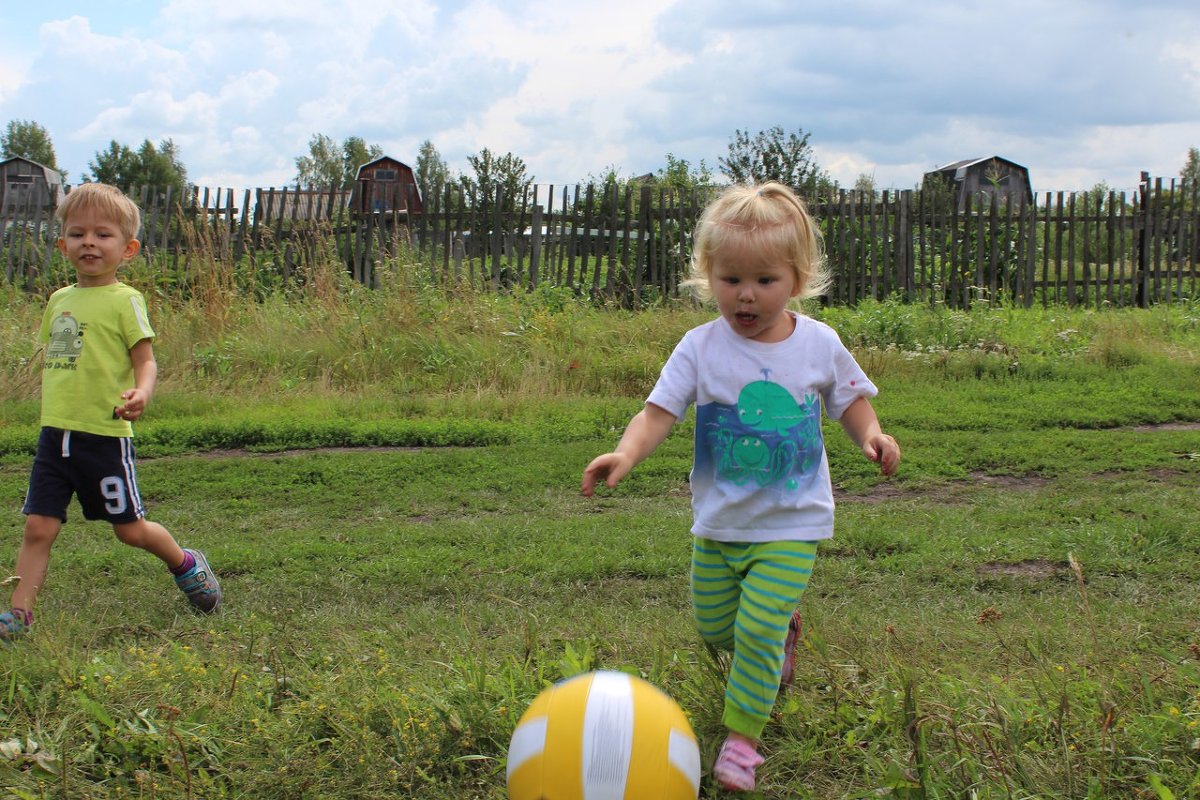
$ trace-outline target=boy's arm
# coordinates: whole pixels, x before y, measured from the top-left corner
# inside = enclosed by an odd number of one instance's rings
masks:
[[[639,463],[647,457],[665,440],[676,420],[675,415],[656,405],[647,403],[641,411],[632,418],[614,451],[597,457],[585,468],[581,488],[583,496],[592,496],[596,485],[603,480],[611,489]]]
[[[868,399],[860,396],[843,413],[839,421],[846,432],[869,460],[880,463],[883,475],[894,475],[900,461],[900,447],[894,438],[882,432],[876,413]]]
[[[151,340],[147,338],[139,341],[129,351],[133,369],[135,386],[120,394],[125,403],[115,409],[117,416],[130,421],[135,421],[143,414],[155,390],[157,378],[157,365],[154,355]]]

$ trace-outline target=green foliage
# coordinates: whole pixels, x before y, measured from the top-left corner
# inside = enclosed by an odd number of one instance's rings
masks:
[[[10,120],[0,135],[0,159],[23,157],[60,172],[65,181],[66,173],[59,169],[49,131],[37,122],[32,120]]]
[[[591,669],[619,669],[646,677],[680,702],[699,736],[706,770],[720,741],[726,660],[704,649],[693,631],[688,582],[691,417],[618,487],[586,502],[577,495],[582,466],[616,442],[681,334],[714,312],[669,304],[642,312],[601,309],[553,286],[505,295],[436,289],[399,270],[378,290],[318,282],[256,296],[196,285],[185,300],[167,288],[150,294],[161,380],[154,404],[137,428],[140,485],[152,518],[209,556],[224,585],[227,605],[214,617],[194,617],[160,565],[71,510],[29,638],[0,653],[0,783],[16,797],[502,798],[506,749],[519,714],[551,682]],[[906,453],[899,476],[886,482],[831,420],[823,428],[839,504],[836,538],[823,543],[803,608],[805,631],[795,687],[782,694],[764,736],[759,797],[1187,797],[1199,792],[1200,650],[1194,627],[1200,552],[1200,310],[1194,302],[1105,312],[997,305],[968,312],[887,300],[810,311],[838,331],[882,390],[874,405]],[[0,286],[0,492],[15,504],[0,524],[10,574],[37,421],[37,325],[44,300]],[[702,797],[723,796],[705,775]]]
[[[380,145],[369,145],[359,136],[348,136],[340,145],[330,136],[318,133],[313,135],[309,142],[309,154],[295,158],[297,172],[296,183],[300,186],[349,188],[353,185],[359,167],[384,155]]]
[[[161,191],[171,188],[177,198],[183,194],[188,184],[186,167],[182,163],[178,149],[171,139],[165,139],[157,147],[148,139],[135,151],[113,139],[106,150],[97,152],[94,160],[89,162],[92,181],[114,185],[127,192],[146,187]]]
[[[414,176],[427,210],[449,212],[450,208],[442,208],[446,186],[454,181],[446,163],[438,150],[428,138],[420,144],[414,170]]]
[[[362,166],[385,155],[380,145],[368,145],[362,137],[350,136],[345,139],[342,146],[343,178],[343,186],[348,187],[352,184]]]
[[[512,212],[518,208],[518,201],[523,198],[534,181],[534,177],[526,174],[527,168],[524,161],[510,152],[497,157],[487,147],[467,158],[474,172],[473,176],[464,176],[460,179],[468,204],[486,217],[487,212],[495,210],[499,199],[499,211]]]
[[[1200,148],[1194,147],[1190,147],[1184,165],[1181,169],[1180,174],[1181,179],[1191,187],[1195,187],[1200,186]]]
[[[829,176],[817,163],[809,141],[811,134],[800,129],[787,135],[781,126],[774,126],[751,136],[748,131],[736,130],[728,146],[728,155],[718,160],[722,171],[734,182],[762,182],[774,180],[791,187],[810,203],[826,199],[836,194],[836,185]]]
[[[670,189],[689,191],[695,189],[705,189],[713,187],[713,174],[702,158],[694,168],[686,159],[677,158],[669,152],[666,156],[666,165],[655,174],[655,183],[659,186]]]
[[[224,582],[228,605],[215,617],[194,618],[157,564],[77,519],[59,542],[34,634],[0,661],[0,781],[35,798],[64,785],[109,796],[204,797],[503,797],[504,755],[516,720],[534,696],[555,681],[591,669],[620,669],[646,677],[681,702],[699,736],[707,766],[724,733],[720,720],[726,660],[715,659],[695,640],[689,603],[686,477],[692,453],[688,432],[678,431],[616,491],[586,503],[575,495],[583,463],[615,439],[636,402],[574,441],[543,435],[542,426],[557,413],[579,419],[587,403],[538,402],[514,429],[529,432],[490,446],[144,458],[138,473],[153,515],[187,544],[205,549]],[[1200,682],[1187,616],[1200,598],[1189,580],[1197,568],[1195,465],[1171,451],[1200,449],[1200,431],[1072,431],[1040,442],[1005,424],[963,439],[980,410],[947,398],[942,422],[921,435],[915,405],[882,403],[880,408],[911,454],[898,481],[881,485],[877,473],[841,495],[838,537],[824,544],[803,609],[806,634],[795,687],[783,694],[763,740],[762,796],[1129,796],[1155,785],[1183,796],[1193,793]],[[825,431],[838,484],[857,456],[834,425]],[[28,461],[0,460],[0,492],[21,492]],[[235,429],[248,414],[278,415],[232,402],[206,411]],[[996,455],[1009,449],[1041,461],[1007,465]],[[1110,413],[1124,413],[1120,397],[1099,400]],[[479,418],[482,408],[457,407],[455,416]],[[185,409],[167,397],[164,411],[174,417]],[[984,404],[996,411],[1017,393]],[[706,778],[702,796],[720,796]]]

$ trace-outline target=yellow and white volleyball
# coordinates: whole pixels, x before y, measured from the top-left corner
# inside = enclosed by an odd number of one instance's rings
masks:
[[[700,757],[697,739],[682,709],[667,694],[640,678],[614,671],[597,671],[580,675],[552,686],[536,697],[519,721],[511,739],[507,764],[507,784],[510,800],[695,800],[699,795]]]

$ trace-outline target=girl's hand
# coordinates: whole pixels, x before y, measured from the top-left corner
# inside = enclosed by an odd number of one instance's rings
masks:
[[[864,442],[862,446],[862,451],[869,460],[880,464],[882,475],[891,476],[896,472],[901,459],[901,455],[899,445],[893,437],[879,432]]]
[[[602,481],[610,488],[615,487],[620,480],[633,468],[633,462],[625,455],[616,451],[599,456],[591,461],[584,471],[581,487],[582,495],[589,497],[593,496],[596,485]]]

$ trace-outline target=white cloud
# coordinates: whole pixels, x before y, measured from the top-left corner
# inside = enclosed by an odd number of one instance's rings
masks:
[[[6,54],[0,54],[0,105],[13,96],[27,81],[27,70],[24,63]]]
[[[1147,0],[1134,6],[1114,0],[1014,0],[1005,4],[927,0],[906,7],[877,0],[853,0],[817,6],[777,0],[584,0],[555,4],[492,0],[170,0],[106,5],[103,16],[79,0],[66,0],[40,14],[0,12],[0,120],[34,119],[51,131],[60,163],[77,179],[112,138],[130,145],[173,138],[194,181],[263,186],[288,182],[312,135],[360,136],[400,159],[414,160],[421,141],[432,140],[452,169],[466,170],[467,156],[486,148],[519,155],[539,182],[574,182],[612,167],[625,176],[661,169],[667,153],[715,169],[735,129],[757,132],[775,125],[807,132],[820,164],[845,185],[873,172],[879,185],[910,189],[936,163],[997,153],[1030,167],[1036,189],[1132,185],[1141,169],[1176,175],[1189,147],[1200,144],[1200,8],[1191,0]]]

